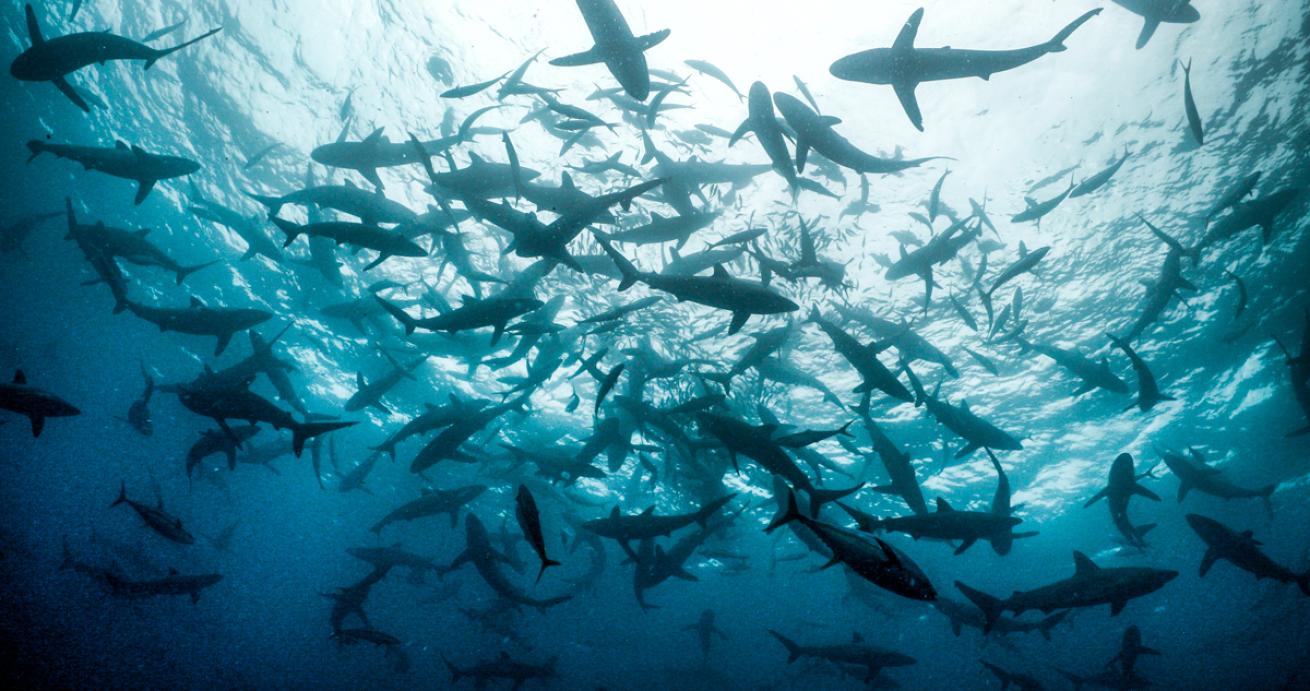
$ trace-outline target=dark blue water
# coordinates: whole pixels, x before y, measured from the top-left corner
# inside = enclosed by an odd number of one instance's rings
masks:
[[[70,78],[98,107],[84,115],[51,85],[0,78],[2,227],[34,214],[60,211],[0,258],[0,366],[81,408],[81,416],[50,419],[37,439],[22,416],[4,413],[0,583],[6,680],[23,688],[450,688],[448,664],[552,663],[561,688],[999,688],[981,659],[1060,688],[1106,670],[1130,624],[1161,654],[1138,660],[1137,675],[1164,689],[1310,688],[1310,596],[1221,562],[1199,578],[1205,546],[1183,517],[1198,512],[1254,536],[1271,559],[1301,575],[1310,565],[1306,502],[1310,436],[1287,436],[1308,424],[1278,340],[1303,353],[1310,239],[1303,195],[1275,217],[1267,243],[1257,227],[1211,243],[1179,265],[1189,284],[1132,343],[1173,401],[1124,411],[1134,398],[1101,390],[1073,397],[1079,380],[1022,344],[1053,344],[1101,358],[1136,392],[1139,379],[1103,334],[1129,332],[1169,250],[1136,218],[1139,213],[1190,249],[1203,242],[1206,212],[1246,176],[1262,173],[1251,200],[1310,183],[1310,10],[1301,2],[1195,3],[1200,22],[1162,25],[1144,49],[1134,49],[1142,18],[1111,2],[1067,41],[1068,49],[991,77],[920,84],[925,132],[914,129],[890,87],[834,79],[827,66],[848,53],[890,45],[917,4],[842,2],[760,7],[731,3],[620,4],[634,33],[673,32],[647,53],[656,86],[689,77],[651,124],[589,94],[618,85],[604,66],[556,67],[547,62],[593,43],[573,2],[170,3],[88,0],[71,20],[69,2],[35,7],[46,37],[99,29],[134,38],[186,19],[155,45],[169,46],[220,25],[224,31],[142,70],[139,61],[90,66]],[[391,140],[441,137],[482,106],[478,136],[451,149],[456,165],[508,159],[499,131],[509,130],[522,165],[597,195],[640,181],[570,168],[613,156],[653,180],[639,125],[672,160],[768,163],[756,134],[733,145],[695,125],[735,131],[748,106],[684,60],[709,60],[744,92],[754,80],[801,98],[795,75],[856,146],[885,157],[947,156],[895,175],[869,175],[868,208],[843,214],[860,196],[860,175],[819,160],[804,171],[830,198],[766,172],[741,185],[706,185],[691,203],[719,217],[676,251],[684,258],[748,227],[768,231],[724,270],[758,279],[761,254],[789,264],[801,255],[801,224],[815,237],[818,257],[844,265],[844,288],[776,276],[771,285],[801,308],[786,316],[752,317],[740,334],[726,334],[729,312],[669,298],[596,335],[581,319],[660,291],[503,254],[511,236],[489,222],[462,221],[459,233],[478,269],[506,282],[543,270],[527,291],[558,309],[526,359],[494,368],[524,337],[512,332],[490,350],[491,329],[407,339],[395,319],[375,313],[357,325],[323,311],[393,280],[379,295],[429,317],[475,291],[427,235],[418,240],[430,257],[392,258],[365,272],[375,253],[338,248],[339,281],[313,268],[304,238],[282,250],[284,260],[246,258],[243,238],[188,211],[202,199],[235,210],[279,247],[284,237],[245,193],[286,194],[313,182],[373,187],[360,174],[311,162],[315,146],[384,129]],[[789,530],[762,532],[777,508],[770,474],[743,456],[739,474],[694,416],[670,417],[681,438],[639,420],[625,400],[667,407],[724,389],[710,379],[733,365],[756,334],[792,321],[799,325],[778,356],[835,394],[740,374],[716,412],[761,425],[760,408],[796,429],[831,429],[853,420],[851,435],[810,446],[828,465],[801,470],[825,489],[888,483],[856,408],[858,376],[816,326],[800,325],[813,306],[865,343],[885,338],[839,311],[850,307],[906,324],[946,354],[959,376],[923,359],[909,366],[925,386],[1020,438],[1022,450],[998,451],[1026,537],[1003,557],[982,541],[956,557],[950,544],[880,533],[924,570],[941,596],[964,603],[955,580],[999,596],[1070,577],[1076,549],[1104,567],[1147,566],[1180,573],[1112,618],[1106,605],[1077,609],[1044,637],[960,632],[934,607],[880,590],[807,549]],[[265,467],[210,457],[187,478],[186,451],[212,424],[165,390],[249,355],[244,332],[217,358],[212,337],[179,335],[122,312],[64,229],[66,197],[81,221],[138,230],[182,265],[221,260],[177,285],[169,272],[122,263],[132,301],[151,305],[252,307],[275,315],[254,329],[266,339],[291,326],[275,347],[307,412],[358,422],[295,459],[286,433],[264,427],[248,446],[286,445]],[[964,443],[921,408],[875,391],[869,414],[912,459],[926,501],[987,512],[998,480],[985,452],[954,458]],[[633,567],[614,540],[592,538],[581,522],[623,512],[684,513],[730,491],[733,522],[708,538],[685,564],[694,581],[674,578],[633,598]],[[406,421],[453,396],[498,403],[534,366],[549,373],[518,410],[498,417],[461,447],[469,462],[445,460],[419,476],[408,468],[430,433],[378,458],[361,491],[339,492],[342,479]],[[928,2],[915,45],[1002,49],[1038,44],[1097,3]],[[467,520],[438,516],[368,531],[384,514],[430,488],[474,485],[489,487],[468,506],[522,568],[501,567],[514,586],[534,597],[573,596],[545,612],[511,608],[479,623],[470,613],[498,608],[496,595],[472,567],[443,571],[465,548]],[[116,140],[198,161],[199,172],[159,184],[141,206],[132,204],[136,185],[46,155],[26,163],[29,140],[109,147]],[[387,646],[331,641],[329,592],[364,580],[372,568],[345,550],[398,544],[442,567],[419,579],[397,566],[372,588],[364,605],[371,627],[398,639]],[[615,471],[596,458],[597,477],[552,483],[536,460],[575,456],[592,433],[599,382],[576,364],[608,347],[599,370],[627,369],[600,408],[637,444]],[[439,94],[510,71],[541,49],[522,79],[609,122],[561,155],[566,132],[541,127],[541,97],[488,90],[460,100]],[[934,270],[934,299],[925,312],[922,279],[888,280],[883,264],[969,215],[973,198],[996,225]],[[1194,447],[1242,488],[1276,484],[1268,514],[1259,499],[1220,500],[1194,491],[1183,501],[1158,452]],[[1133,525],[1156,524],[1141,549],[1122,546],[1103,502],[1084,509],[1124,451],[1160,502],[1135,496],[1128,509]],[[815,646],[862,641],[915,658],[876,677],[809,657],[793,662],[769,630]],[[995,311],[1022,309],[992,337],[974,281],[985,259],[984,288],[1020,257],[1020,248],[1052,248],[1037,267],[995,291]],[[199,595],[131,599],[104,579],[163,579],[170,571],[223,576]],[[564,563],[533,584],[537,561],[515,522],[515,490],[524,483],[537,497],[548,553]],[[1037,224],[1011,222],[1029,197],[1047,201],[1128,153],[1130,158],[1103,189],[1063,202]],[[390,371],[384,351],[405,363],[432,355],[382,399],[387,409],[342,410],[358,385]],[[419,213],[437,204],[418,165],[381,170],[386,196]],[[130,498],[180,517],[196,544],[171,544],[114,499],[122,482]],[[677,213],[659,192],[615,212],[623,229]],[[149,405],[154,434],[143,437],[122,419],[142,392],[142,366],[159,385]],[[866,488],[843,501],[882,518],[910,513],[900,498]],[[674,258],[673,243],[617,246],[643,270],[657,271]],[[10,59],[30,45],[20,2],[2,7]],[[1198,147],[1188,126],[1180,61],[1191,61],[1191,86],[1206,135]],[[692,626],[707,608],[723,633],[704,657]],[[602,255],[590,231],[568,245],[574,255]],[[878,356],[907,387],[899,346]],[[262,375],[250,390],[291,411]],[[507,201],[549,223],[557,214],[509,196]],[[666,549],[700,529],[693,525],[655,542]],[[849,526],[847,514],[828,505],[821,519]],[[1227,272],[1240,277],[1249,297],[1239,317],[1237,288]],[[61,567],[65,544],[87,573]],[[288,205],[281,216],[307,223],[306,210]],[[678,364],[663,374],[643,352]],[[230,550],[212,540],[231,528]],[[602,549],[604,570],[587,582]]]

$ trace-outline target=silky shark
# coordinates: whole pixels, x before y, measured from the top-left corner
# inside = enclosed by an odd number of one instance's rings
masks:
[[[10,67],[11,76],[22,81],[49,81],[82,111],[90,112],[90,107],[84,98],[66,79],[68,75],[84,67],[119,60],[144,61],[144,69],[149,70],[159,59],[218,33],[222,28],[215,28],[200,36],[167,49],[157,49],[129,39],[106,32],[83,32],[48,38],[43,36],[32,5],[28,4],[25,8],[25,18],[31,46],[16,57]]]
[[[594,41],[593,47],[586,51],[550,60],[551,65],[568,67],[604,63],[629,96],[640,101],[645,101],[651,91],[650,74],[644,53],[666,39],[671,34],[669,29],[634,37],[625,19],[613,0],[577,0],[578,7],[581,12]]]
[[[1101,12],[1100,8],[1089,11],[1073,21],[1047,42],[1024,48],[1008,50],[974,50],[949,48],[915,48],[914,43],[924,11],[921,7],[911,15],[897,37],[892,47],[867,50],[841,58],[830,66],[830,73],[839,79],[866,83],[892,85],[911,123],[923,132],[923,117],[914,91],[921,82],[977,77],[987,80],[995,73],[1011,70],[1034,61],[1047,54],[1067,50],[1063,42],[1085,22]]]

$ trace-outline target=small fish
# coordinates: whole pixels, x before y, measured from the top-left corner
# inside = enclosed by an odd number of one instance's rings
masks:
[[[548,558],[541,525],[539,512],[534,498],[526,486],[520,484],[516,496],[516,517],[523,534],[539,557],[541,564],[536,581],[538,584],[546,569],[552,566],[558,566],[562,563]]]

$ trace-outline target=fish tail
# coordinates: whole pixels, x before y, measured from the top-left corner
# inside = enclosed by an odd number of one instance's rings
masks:
[[[74,567],[74,559],[69,546],[67,535],[62,535],[62,561],[59,567],[60,571],[70,569]]]
[[[416,327],[417,321],[399,307],[387,301],[380,297],[374,296],[374,298],[388,313],[401,322],[405,329],[406,335],[412,334]]]
[[[156,50],[149,59],[147,59],[144,65],[144,69],[148,70],[160,59],[209,37],[221,31],[223,27],[218,27],[207,32],[193,39],[184,42],[171,48]]]
[[[125,481],[120,484],[120,492],[118,496],[114,502],[110,506],[111,509],[119,505],[128,502],[125,489]]]
[[[773,532],[777,528],[801,517],[797,504],[794,492],[789,488],[786,491],[784,502],[780,502],[780,511],[765,529],[766,534]]]
[[[443,654],[441,659],[451,674],[451,684],[457,683],[464,675],[464,672],[458,668]]]
[[[260,195],[249,192],[243,192],[246,196],[264,205],[268,210],[269,216],[275,216],[280,210],[284,204],[280,198],[270,196]]]
[[[957,580],[954,585],[983,612],[985,618],[984,635],[988,634],[1002,614],[1004,607],[1004,601],[973,588]]]
[[[1086,13],[1077,18],[1058,33],[1047,43],[1047,49],[1051,52],[1058,52],[1066,50],[1064,43],[1080,26],[1101,12],[1101,8],[1097,8]]]
[[[335,421],[333,422],[299,423],[293,425],[293,448],[294,454],[298,459],[301,455],[306,441],[316,436],[355,425],[356,421]]]
[[[40,140],[29,140],[26,145],[30,152],[30,156],[27,160],[28,164],[40,154],[46,152],[48,149],[46,143]]]
[[[638,271],[631,261],[615,250],[609,242],[598,236],[597,241],[605,252],[615,263],[622,275],[618,290],[622,291],[627,289],[637,282],[639,275]]]
[[[186,277],[195,272],[213,265],[219,263],[220,259],[212,261],[190,266],[179,267],[176,278],[177,285],[181,285]]]
[[[547,568],[554,566],[559,566],[563,564],[558,561],[550,559],[543,559],[538,575],[536,579],[535,583],[539,583]]]
[[[769,628],[769,633],[779,641],[788,651],[788,664],[790,664],[799,658],[801,654],[801,648],[794,641]]]

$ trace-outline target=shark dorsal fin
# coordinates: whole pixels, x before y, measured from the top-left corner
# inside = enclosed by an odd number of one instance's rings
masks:
[[[198,308],[203,306],[200,300],[196,297],[192,296],[189,301],[189,307],[194,308]]]
[[[940,513],[943,512],[949,512],[953,511],[952,507],[949,504],[945,499],[941,497],[937,497],[936,502],[937,511]]]
[[[1020,258],[1024,258],[1028,256],[1029,251],[1024,241],[1022,239],[1019,244],[1019,252]]]
[[[900,558],[893,549],[893,548],[880,538],[875,538],[876,543],[881,547],[888,562],[894,566],[900,564]]]
[[[128,150],[129,148],[127,144],[121,140],[115,140],[115,150]]]
[[[141,228],[134,234],[140,238],[144,238],[151,232],[151,228]]]
[[[911,14],[899,33],[893,45],[893,49],[898,50],[909,50],[913,49],[914,44],[919,26],[925,11],[921,8]]]
[[[641,512],[640,516],[649,516],[653,514],[655,507],[652,505],[646,509]]]
[[[620,508],[616,505],[612,510],[610,514],[610,519],[616,520],[620,518]]]
[[[27,379],[23,370],[20,369],[16,370],[13,378],[12,383],[21,385],[25,385],[27,383]]]
[[[726,279],[730,278],[728,273],[721,264],[715,264],[712,275],[714,278],[727,280]]]
[[[383,134],[385,127],[380,127],[376,129],[365,138],[364,142],[369,143],[377,143],[382,141]]]
[[[567,171],[561,174],[561,188],[568,190],[575,190],[576,188],[571,176]]]
[[[1074,551],[1073,556],[1075,564],[1075,571],[1076,575],[1081,575],[1090,574],[1100,570],[1098,566],[1088,557],[1080,551]]]

